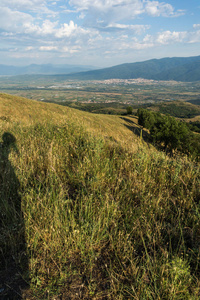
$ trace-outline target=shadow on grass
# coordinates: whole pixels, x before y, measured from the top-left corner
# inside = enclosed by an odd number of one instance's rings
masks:
[[[123,124],[136,135],[143,138],[145,142],[151,143],[151,137],[149,133],[145,130],[139,127],[137,123],[131,120],[130,119],[125,117],[122,117],[120,118],[126,122],[126,124]]]
[[[2,137],[3,142],[0,145],[0,300],[8,300],[23,299],[23,290],[28,289],[28,258],[26,254],[25,229],[23,214],[21,208],[21,198],[19,192],[20,183],[15,173],[15,171],[9,159],[9,154],[12,149],[18,153],[18,150],[16,146],[16,139],[11,133],[5,132]]]

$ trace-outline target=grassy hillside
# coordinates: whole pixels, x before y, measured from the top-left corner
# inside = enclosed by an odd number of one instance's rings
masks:
[[[41,103],[7,95],[1,94],[0,99],[0,186],[0,298],[5,299],[145,299],[200,299],[199,265],[200,229],[199,219],[200,215],[200,174],[199,166],[185,157],[169,158],[141,140],[139,127],[135,118],[91,114],[56,105]]]
[[[39,123],[48,125],[49,123],[57,125],[62,125],[68,123],[73,123],[84,127],[88,132],[93,133],[97,136],[103,137],[108,139],[110,138],[121,142],[124,147],[133,148],[137,148],[137,144],[132,143],[133,140],[138,140],[137,136],[130,131],[137,131],[137,119],[134,117],[121,118],[117,116],[95,115],[70,108],[46,103],[41,103],[23,98],[13,96],[5,94],[0,94],[0,121],[4,121],[3,125],[10,126],[10,124],[20,126],[30,126]],[[130,126],[130,129],[126,128]]]

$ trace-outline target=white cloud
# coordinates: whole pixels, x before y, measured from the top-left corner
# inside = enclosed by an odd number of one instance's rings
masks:
[[[88,17],[92,15],[93,17],[93,23],[95,18],[97,22],[98,18],[107,24],[111,22],[118,22],[122,20],[129,19],[133,19],[145,13],[151,16],[156,17],[161,16],[165,17],[178,16],[183,14],[184,12],[180,10],[176,12],[171,4],[163,2],[158,1],[142,0],[81,0],[83,1],[77,0],[70,0],[69,2],[72,6],[76,7],[77,11],[81,11],[85,13]]]
[[[32,16],[26,13],[21,12],[17,11],[13,11],[9,8],[5,7],[0,7],[0,27],[2,30],[9,31],[13,32],[20,31],[23,26],[24,23],[28,22],[33,21],[33,20]]]
[[[200,24],[193,24],[193,28],[196,29],[200,28]]]
[[[79,11],[84,11],[85,15],[87,15],[91,22],[91,15],[94,23],[95,23],[95,20],[101,20],[107,24],[111,22],[116,22],[125,19],[134,18],[139,15],[143,12],[144,12],[143,3],[141,0],[81,0],[83,1],[77,0],[70,0],[69,3],[73,6]]]
[[[149,39],[145,41],[146,40],[140,40],[134,37],[132,39],[123,37],[124,38],[122,38],[107,40],[107,42],[104,46],[105,51],[103,52],[106,54],[112,53],[116,52],[116,48],[119,55],[120,51],[122,53],[128,53],[134,50],[139,51],[137,50],[142,50],[146,49],[151,48],[155,45],[154,42]],[[109,50],[106,49],[108,48]]]
[[[57,26],[57,22],[52,22],[49,20],[45,20],[41,26],[30,22],[24,23],[24,32],[28,34],[35,34],[39,36],[42,36],[55,34],[56,29],[54,28]]]
[[[184,31],[177,32],[175,31],[167,31],[161,32],[155,35],[152,35],[148,34],[142,39],[141,39],[134,37],[131,40],[129,36],[127,39],[121,38],[113,40],[106,40],[108,41],[107,45],[110,49],[114,49],[115,46],[119,51],[134,50],[142,50],[159,46],[164,46],[172,44],[175,44],[196,43],[200,42],[200,30],[198,30],[194,32]]]
[[[31,9],[32,7],[44,5],[47,2],[43,0],[9,0],[9,2],[8,4],[8,0],[1,0],[1,5],[4,6],[9,6],[10,8],[19,9]]]
[[[152,39],[153,40],[151,35],[149,34],[148,34],[143,38],[143,42],[146,43],[152,43]]]
[[[31,34],[40,37],[45,37],[47,41],[53,41],[52,38],[56,42],[57,39],[73,38],[74,40],[80,38],[78,39],[83,38],[85,39],[85,37],[90,38],[91,36],[98,35],[98,31],[91,29],[85,29],[80,26],[76,25],[72,20],[68,23],[70,24],[65,23],[58,27],[58,22],[52,22],[48,20],[46,20],[41,24],[43,25],[39,25],[32,23],[28,22],[24,24],[24,32],[27,34]]]
[[[87,10],[91,8],[95,8],[99,10],[107,10],[108,8],[121,6],[128,5],[129,5],[136,2],[140,2],[140,0],[81,0],[83,1],[77,0],[70,0],[69,3],[74,6],[78,8],[80,10]]]
[[[156,38],[157,43],[162,44],[167,44],[176,42],[180,42],[179,43],[184,41],[187,36],[187,32],[176,32],[167,31],[163,32],[159,34],[158,35],[157,40]]]
[[[54,17],[58,14],[52,10],[51,11],[48,7],[48,4],[49,0],[45,1],[46,0],[1,0],[1,6],[4,7],[9,7],[11,10],[16,11],[27,11],[36,13],[42,15],[40,14],[45,14],[50,16],[54,16]]]
[[[0,0],[0,31],[1,45],[2,49],[10,49],[20,56],[26,55],[30,57],[35,53],[35,57],[54,57],[56,51],[56,55],[64,57],[88,57],[93,56],[103,60],[103,55],[110,56],[119,54],[121,57],[126,57],[126,53],[139,52],[149,48],[156,47],[162,49],[167,49],[166,45],[180,44],[187,43],[191,44],[200,42],[200,24],[194,24],[192,29],[187,31],[177,31],[175,24],[174,30],[168,30],[167,24],[162,22],[162,17],[177,17],[184,14],[184,11],[180,9],[176,10],[167,0],[129,0],[35,0]],[[159,17],[160,28],[153,25],[155,22],[150,27],[152,17]]]
[[[168,17],[174,15],[174,9],[171,4],[165,3],[161,3],[158,1],[146,1],[145,10],[148,15],[155,17],[161,16]]]
[[[62,12],[64,13],[68,13],[66,14],[71,13],[77,13],[77,11],[75,10],[68,9],[65,7],[63,7]],[[60,8],[62,8],[61,6]]]
[[[196,28],[195,26],[195,30],[197,28],[197,30],[193,32],[190,32],[188,35],[188,42],[189,44],[196,43],[200,43],[200,26],[197,26]]]
[[[59,48],[55,46],[42,46],[38,49],[42,51],[49,51],[56,50]]]
[[[112,29],[116,29],[128,31],[130,32],[131,31],[135,34],[139,35],[143,33],[147,30],[151,28],[150,27],[149,25],[129,25],[116,23],[112,23],[110,24],[105,28]]]
[[[25,51],[30,51],[34,49],[34,47],[33,46],[29,46],[25,48]]]
[[[69,24],[64,23],[60,29],[58,30],[57,31],[55,35],[59,38],[68,37],[74,34],[75,32],[83,30],[84,32],[84,29],[78,28],[77,24],[73,24],[75,23],[71,20],[69,23]]]
[[[81,13],[78,18],[80,19],[84,19],[86,15],[84,14],[86,13],[81,12]]]
[[[70,53],[71,54],[76,53],[80,51],[81,47],[76,47],[78,48],[74,47],[63,47],[61,50],[61,52],[66,53]]]
[[[8,52],[16,52],[20,49],[16,48],[12,48],[8,50],[10,51]]]

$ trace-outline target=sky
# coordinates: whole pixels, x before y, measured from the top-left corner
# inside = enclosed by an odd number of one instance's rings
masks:
[[[154,58],[173,57],[184,57],[200,55],[200,0],[168,0],[164,1],[144,0],[0,0],[0,64],[21,66],[31,64],[61,64],[90,65],[100,68],[108,67],[124,63],[130,63]]]

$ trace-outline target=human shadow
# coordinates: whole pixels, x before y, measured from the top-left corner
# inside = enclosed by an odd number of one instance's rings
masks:
[[[138,126],[138,124],[132,120],[129,120],[131,119],[124,117],[122,117],[120,118],[126,122],[125,126],[130,130],[136,135],[140,137],[142,137],[145,142],[151,143],[151,137],[149,133],[145,130]]]
[[[5,132],[2,137],[2,143],[0,143],[0,300],[14,300],[23,299],[23,290],[28,289],[28,260],[26,248],[25,233],[25,228],[23,214],[21,208],[20,183],[15,173],[14,168],[9,160],[9,155],[11,150],[16,151],[19,155],[15,138],[10,132]]]

